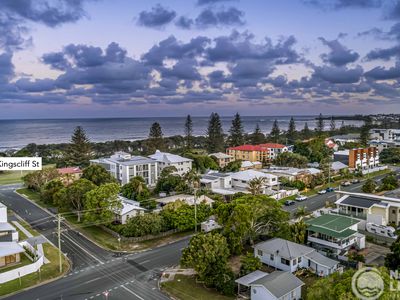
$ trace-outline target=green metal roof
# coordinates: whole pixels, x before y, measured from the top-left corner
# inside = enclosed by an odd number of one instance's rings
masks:
[[[308,226],[308,230],[316,232],[337,238],[346,238],[357,232],[348,228],[353,225],[358,224],[360,220],[344,216],[331,214],[327,214],[316,218],[305,221]]]

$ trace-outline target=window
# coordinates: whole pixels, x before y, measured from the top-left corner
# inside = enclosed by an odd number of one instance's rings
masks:
[[[271,254],[270,256],[270,260],[273,261],[274,259],[274,254]]]
[[[301,259],[302,261],[301,257],[298,257],[298,263],[301,263]]]
[[[281,259],[281,263],[289,266],[290,265],[290,261],[286,259],[282,258]]]
[[[392,210],[392,213],[395,214],[396,212],[396,210]]]
[[[257,253],[259,256],[263,256],[263,251],[261,250],[257,250]]]

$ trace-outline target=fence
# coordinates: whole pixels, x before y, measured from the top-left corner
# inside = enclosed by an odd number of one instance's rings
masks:
[[[176,229],[175,229],[159,233],[160,234],[154,235],[147,235],[139,237],[125,237],[121,235],[109,228],[105,226],[101,225],[100,227],[105,231],[113,236],[113,237],[122,239],[121,240],[121,241],[130,242],[140,242],[150,240],[167,236],[176,233],[181,231]]]
[[[40,256],[37,261],[31,264],[20,267],[6,272],[0,273],[0,284],[16,279],[21,277],[38,271],[43,264],[44,262],[44,256]]]

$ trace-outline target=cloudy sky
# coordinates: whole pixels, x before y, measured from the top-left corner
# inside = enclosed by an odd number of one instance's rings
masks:
[[[0,0],[0,118],[125,117],[156,116],[207,115],[214,110],[226,116],[238,111],[243,115],[284,115],[378,113],[400,112],[400,1],[390,0],[282,0],[276,1],[254,0],[172,0],[168,1],[94,0]]]

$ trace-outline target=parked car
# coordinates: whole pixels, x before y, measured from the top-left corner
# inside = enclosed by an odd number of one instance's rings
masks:
[[[321,195],[326,193],[328,191],[324,190],[319,190],[321,191],[317,191],[319,192],[317,193]]]
[[[295,201],[291,200],[286,200],[284,203],[285,206],[290,206],[295,204]]]
[[[299,195],[294,199],[297,201],[304,201],[308,198],[307,197],[303,195]]]
[[[345,186],[349,186],[352,184],[348,181],[344,181],[340,183],[342,184],[340,185]]]
[[[352,184],[360,183],[360,180],[358,179],[354,179],[352,180],[351,181]]]
[[[327,187],[329,188],[326,188],[326,192],[333,192],[334,190],[335,189],[331,187]]]

